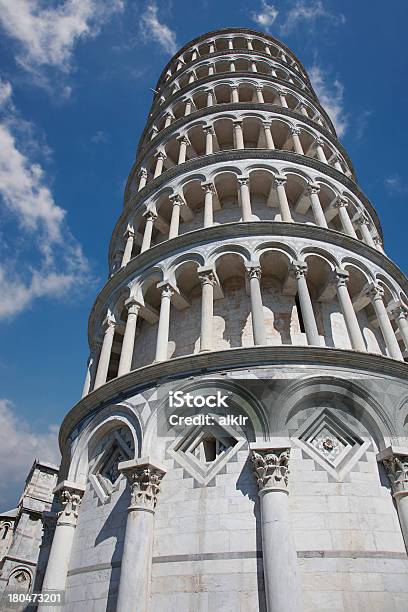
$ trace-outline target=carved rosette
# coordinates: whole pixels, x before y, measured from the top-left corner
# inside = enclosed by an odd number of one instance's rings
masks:
[[[290,447],[283,449],[277,449],[253,450],[251,457],[253,463],[254,471],[260,494],[271,490],[278,490],[288,492],[288,486]]]
[[[162,470],[150,464],[145,464],[138,466],[131,470],[126,470],[124,473],[130,485],[131,491],[131,498],[129,510],[144,510],[153,512],[156,506],[159,492],[160,492],[160,484],[165,472]]]
[[[389,478],[394,496],[403,496],[408,495],[408,455],[399,455],[396,454],[384,459],[383,462]]]
[[[61,490],[59,494],[60,502],[62,509],[58,514],[57,526],[60,525],[70,525],[75,527],[77,523],[79,507],[83,496],[83,491],[69,488]]]

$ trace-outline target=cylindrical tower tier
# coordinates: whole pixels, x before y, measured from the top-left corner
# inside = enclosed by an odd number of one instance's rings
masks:
[[[54,573],[66,588],[66,611],[88,608],[137,612],[237,610],[280,612],[369,609],[408,610],[407,512],[408,478],[408,280],[384,252],[381,226],[373,205],[359,187],[353,166],[299,59],[282,42],[255,30],[233,28],[206,33],[184,46],[163,70],[124,193],[124,205],[109,247],[109,277],[97,297],[89,319],[90,356],[82,397],[62,422],[60,437],[63,466],[58,492],[68,504],[70,547],[52,551],[52,559],[64,558],[64,566],[46,575],[50,589]],[[200,419],[176,420],[193,405]],[[62,537],[56,537],[52,547],[61,548]]]

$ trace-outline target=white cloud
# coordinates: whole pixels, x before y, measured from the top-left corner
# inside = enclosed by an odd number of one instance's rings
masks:
[[[0,399],[0,463],[1,467],[0,496],[3,511],[11,509],[16,506],[29,470],[35,458],[59,465],[60,457],[57,440],[58,425],[51,425],[44,433],[36,433],[25,419],[17,413],[12,403],[6,399]]]
[[[268,4],[267,0],[262,0],[262,5],[259,12],[253,12],[252,17],[253,21],[267,30],[275,21],[278,15],[278,11],[273,4]]]
[[[123,0],[66,0],[53,6],[43,0],[0,0],[0,23],[5,33],[17,42],[17,53],[15,58],[19,65],[33,74],[35,84],[49,89],[53,87],[43,69],[51,67],[66,73],[70,71],[73,51],[76,43],[81,39],[96,36],[99,32],[102,25],[116,12],[123,10],[124,6]]]
[[[345,18],[343,14],[336,15],[330,12],[323,4],[322,0],[313,0],[310,2],[306,0],[299,0],[286,14],[284,22],[280,25],[280,33],[283,35],[287,35],[302,23],[309,26],[313,25],[318,18],[324,18],[330,21],[332,24],[337,25],[345,23]]]
[[[149,2],[144,10],[144,12],[141,16],[141,31],[143,38],[147,41],[152,39],[160,45],[164,51],[172,55],[176,53],[178,46],[176,40],[176,34],[165,24],[160,22],[158,18],[158,8],[156,2]]]
[[[344,87],[337,77],[331,85],[327,82],[326,75],[322,69],[315,63],[308,71],[310,79],[321,104],[328,114],[333,123],[339,137],[343,136],[348,126],[348,117],[344,110]]]
[[[399,174],[397,173],[385,178],[384,182],[385,186],[389,192],[393,195],[399,195],[404,194],[408,192],[408,185],[404,183]]]
[[[80,288],[89,281],[89,266],[80,246],[70,232],[65,221],[66,211],[57,204],[51,191],[46,182],[43,168],[28,156],[42,148],[39,142],[27,142],[27,134],[29,130],[27,123],[19,118],[11,102],[12,88],[7,82],[0,81],[0,92],[8,92],[2,107],[5,116],[0,123],[0,203],[7,214],[6,220],[17,225],[16,231],[7,232],[7,243],[3,240],[0,244],[1,253],[0,272],[0,318],[9,317],[20,312],[30,305],[34,299],[45,296],[59,297],[73,288]],[[22,131],[27,149],[18,141],[17,132]],[[45,154],[49,154],[46,147]]]
[[[3,81],[0,77],[0,108],[5,106],[10,102],[12,93],[12,87],[10,83],[6,81]]]

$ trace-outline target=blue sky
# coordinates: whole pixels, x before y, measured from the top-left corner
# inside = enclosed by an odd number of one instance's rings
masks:
[[[95,297],[107,277],[107,252],[111,232],[122,207],[124,186],[152,100],[151,90],[171,55],[189,40],[205,32],[222,27],[251,27],[270,32],[290,46],[308,69],[321,100],[332,117],[355,166],[360,185],[376,207],[383,226],[387,254],[407,273],[406,241],[408,221],[406,167],[406,114],[408,106],[406,26],[408,7],[404,0],[390,0],[385,11],[381,1],[257,0],[155,0],[0,0],[0,465],[0,509],[16,505],[24,476],[34,456],[57,461],[56,432],[64,415],[80,397],[87,356],[87,319]]]

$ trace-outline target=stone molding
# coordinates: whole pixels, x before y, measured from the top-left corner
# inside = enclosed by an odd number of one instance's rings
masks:
[[[307,346],[291,346],[263,346],[243,347],[184,356],[142,367],[120,377],[111,380],[82,398],[65,416],[60,429],[59,442],[61,450],[63,450],[70,434],[84,418],[88,417],[94,412],[117,401],[123,401],[125,397],[135,395],[140,390],[152,387],[161,379],[171,380],[182,377],[215,373],[219,371],[236,370],[260,367],[279,367],[283,364],[287,367],[301,366],[306,367],[333,367],[338,374],[342,367],[363,373],[370,373],[376,375],[381,372],[383,376],[389,376],[406,381],[408,376],[408,364],[391,358],[371,353],[362,353],[350,350]]]
[[[82,498],[85,491],[85,487],[76,483],[66,481],[62,481],[54,490],[54,494],[58,495],[61,506],[62,504],[62,509],[57,516],[57,527],[61,525],[68,525],[74,527],[76,526],[78,518],[78,513]]]
[[[382,462],[384,466],[391,484],[392,491],[395,498],[407,496],[408,494],[408,448],[393,447],[391,446],[377,454],[377,461]]]

